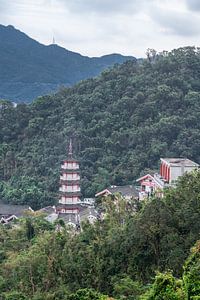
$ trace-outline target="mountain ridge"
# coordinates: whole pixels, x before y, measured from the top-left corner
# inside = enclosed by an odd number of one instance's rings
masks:
[[[66,49],[55,44],[48,45],[44,45],[31,38],[24,33],[16,29],[11,25],[5,26],[0,24],[0,67],[2,71],[0,74],[0,98],[3,98],[18,102],[22,101],[29,102],[38,96],[56,91],[61,85],[70,86],[84,79],[95,77],[105,69],[112,66],[116,63],[122,63],[127,60],[133,60],[136,58],[129,56],[124,56],[115,53],[106,55],[99,57],[92,57],[84,56],[80,54]]]

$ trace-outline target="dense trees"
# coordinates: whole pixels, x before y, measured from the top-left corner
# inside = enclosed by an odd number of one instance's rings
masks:
[[[157,169],[160,156],[186,156],[200,162],[199,150],[200,132],[199,122],[200,112],[200,87],[198,83],[200,78],[200,50],[192,47],[187,47],[174,50],[168,53],[156,54],[153,62],[147,60],[139,64],[134,61],[127,62],[121,66],[117,66],[110,70],[104,71],[100,77],[84,81],[69,89],[63,89],[53,96],[40,97],[30,105],[20,104],[15,108],[9,101],[1,101],[0,118],[0,177],[1,181],[0,192],[0,198],[7,202],[22,203],[28,203],[35,208],[52,203],[57,200],[60,161],[66,157],[66,146],[70,136],[72,136],[75,154],[81,163],[82,179],[82,188],[84,196],[94,196],[94,193],[111,183],[119,185],[132,183],[145,168]]]
[[[189,257],[186,261],[184,268],[183,281],[187,296],[187,299],[192,300],[198,299],[200,296],[200,241],[198,241],[191,251],[191,255]]]
[[[0,226],[0,295],[6,299],[32,299],[55,299],[76,300],[101,299],[107,299],[105,295],[110,295],[119,300],[126,299],[155,300],[165,299],[184,300],[188,299],[193,300],[200,296],[199,284],[200,264],[200,253],[199,240],[200,216],[200,171],[196,171],[181,178],[176,187],[167,191],[162,199],[151,199],[143,203],[136,213],[128,209],[125,201],[117,194],[118,200],[117,205],[113,203],[112,197],[105,198],[102,203],[106,213],[106,218],[92,225],[88,223],[82,224],[82,231],[78,234],[71,233],[64,225],[62,230],[58,231],[56,226],[49,223],[40,215],[20,221],[21,226],[16,226],[10,229],[4,226]],[[155,275],[155,281],[151,282]],[[194,245],[190,253],[190,248]]]

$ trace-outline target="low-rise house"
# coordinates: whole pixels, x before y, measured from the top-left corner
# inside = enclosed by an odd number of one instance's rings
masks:
[[[77,209],[78,207],[78,211],[77,213],[71,212],[73,213],[67,213],[57,212],[57,207],[53,206],[51,206],[45,207],[39,210],[39,212],[42,212],[46,214],[46,215],[45,219],[51,223],[53,223],[57,220],[63,220],[65,224],[78,229],[80,226],[81,222],[85,221],[89,221],[89,223],[93,224],[98,218],[99,220],[99,215],[94,206],[89,205],[89,206],[84,205],[84,206],[80,203],[81,204],[76,204]]]
[[[139,191],[135,187],[131,185],[121,186],[115,186],[113,185],[99,192],[94,196],[97,197],[102,197],[110,195],[115,195],[113,194],[119,193],[125,200],[138,199],[139,195]]]
[[[14,220],[15,220],[26,215],[27,211],[33,211],[29,206],[25,205],[18,205],[6,204],[2,202],[0,202],[0,224],[7,224]]]

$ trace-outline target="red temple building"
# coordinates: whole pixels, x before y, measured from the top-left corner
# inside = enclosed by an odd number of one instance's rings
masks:
[[[160,173],[161,176],[167,183],[172,184],[179,178],[177,177],[183,176],[186,172],[190,172],[199,167],[200,166],[196,163],[186,158],[161,158]]]
[[[80,202],[81,191],[80,186],[80,179],[79,162],[75,159],[73,158],[72,154],[72,142],[70,139],[68,158],[62,162],[61,167],[60,184],[59,193],[60,191],[59,199],[59,203],[57,207],[57,213],[74,214],[78,214],[79,212],[79,207],[78,203]]]
[[[147,197],[152,194],[156,193],[157,195],[162,196],[163,194],[163,189],[166,187],[175,185],[177,180],[180,176],[183,176],[186,172],[190,172],[198,168],[199,166],[198,164],[186,158],[161,158],[160,173],[159,175],[158,173],[152,174],[148,174],[138,179],[137,180],[137,181],[140,185],[141,189],[140,190],[140,199]]]

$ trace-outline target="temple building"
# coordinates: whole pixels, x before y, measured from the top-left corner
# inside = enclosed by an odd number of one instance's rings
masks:
[[[110,195],[120,194],[125,200],[138,199],[139,197],[139,193],[137,189],[133,186],[131,185],[121,186],[117,186],[113,185],[99,192],[95,195],[96,199],[98,197],[104,197]]]
[[[80,185],[80,179],[79,162],[75,159],[73,158],[72,147],[72,142],[70,139],[69,147],[68,158],[62,162],[61,167],[60,183],[59,194],[59,203],[56,209],[57,213],[72,214],[78,214],[79,212],[79,207],[78,203],[80,203],[81,190]]]
[[[186,158],[161,158],[160,173],[159,175],[158,173],[152,174],[148,174],[137,179],[137,181],[140,185],[140,197],[141,201],[144,198],[156,193],[159,197],[163,195],[163,189],[166,187],[172,186],[176,184],[177,179],[181,176],[183,176],[186,172],[190,172],[198,168],[199,166],[200,165]]]
[[[196,163],[186,158],[161,158],[160,174],[162,178],[166,180],[169,185],[173,184],[178,178],[179,177],[183,175],[187,172],[190,172],[199,167],[200,166]]]

